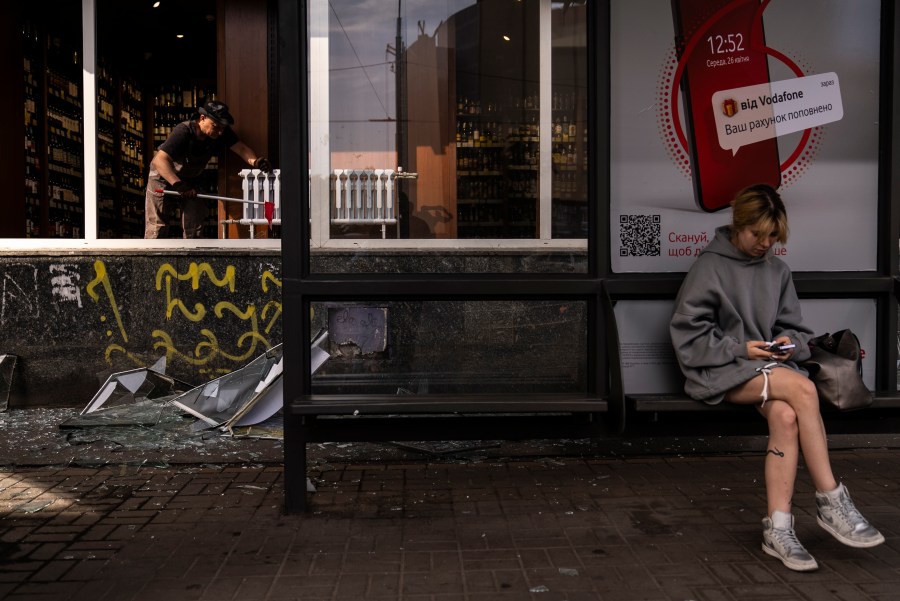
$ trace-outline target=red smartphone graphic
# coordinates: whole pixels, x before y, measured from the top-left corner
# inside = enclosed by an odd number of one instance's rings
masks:
[[[714,110],[732,111],[741,109],[735,105],[713,107],[711,98],[718,91],[770,82],[759,0],[672,0],[678,59],[683,62],[681,85],[695,199],[701,209],[712,212],[728,207],[735,194],[746,186],[764,182],[776,188],[782,183],[776,138],[771,138],[743,146],[735,153],[719,145]]]

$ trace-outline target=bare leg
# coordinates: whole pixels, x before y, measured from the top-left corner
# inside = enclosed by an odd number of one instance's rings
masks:
[[[768,421],[769,435],[765,463],[765,478],[767,495],[768,515],[772,515],[775,510],[792,513],[792,498],[795,487],[800,449],[796,414],[788,404],[782,401],[769,401],[759,410]]]
[[[819,409],[819,401],[813,384],[807,377],[788,368],[774,368],[769,376],[769,400],[758,409],[767,419],[769,426],[769,443],[766,461],[766,480],[769,515],[775,510],[789,512],[797,471],[798,447],[801,451],[817,491],[831,491],[837,487],[830,463],[824,427]],[[726,400],[738,404],[756,404],[762,402],[761,393],[765,379],[761,375],[729,391]]]

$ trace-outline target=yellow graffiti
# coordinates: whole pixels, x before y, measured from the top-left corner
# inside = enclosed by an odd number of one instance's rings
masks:
[[[203,319],[206,314],[205,307],[199,303],[194,304],[195,311],[192,313],[180,299],[172,299],[171,288],[171,278],[166,277],[166,293],[167,303],[165,316],[167,320],[171,319],[173,313],[173,309],[178,308],[184,317],[191,321],[197,322]]]
[[[108,299],[121,335],[124,342],[128,343],[128,337],[123,324],[107,273],[105,265],[102,261],[98,260],[94,262],[95,276],[93,280],[87,285],[86,290],[90,297],[96,302],[100,303],[100,297],[96,290],[97,286],[102,285]]]
[[[112,365],[113,361],[112,356],[114,352],[118,352],[122,354],[132,363],[136,366],[142,366],[146,363],[120,345],[116,344],[110,344],[107,348],[104,355],[107,364]]]
[[[179,273],[171,264],[165,264],[157,270],[155,286],[157,290],[162,290],[164,279],[167,302],[166,309],[166,320],[171,318],[176,307],[189,321],[199,322],[206,316],[205,306],[197,302],[192,313],[182,300],[172,298],[172,278],[183,281],[190,281],[192,290],[199,290],[201,276],[205,275],[217,288],[227,286],[232,293],[235,289],[235,268],[229,265],[226,269],[224,277],[220,279],[216,276],[214,269],[207,263],[199,264],[192,262],[184,274]]]
[[[165,351],[167,363],[177,359],[197,368],[199,373],[228,373],[229,369],[209,364],[218,359],[242,364],[272,346],[266,336],[271,333],[282,313],[282,305],[279,298],[267,300],[260,312],[253,302],[242,308],[227,300],[217,300],[210,313],[223,322],[231,316],[244,324],[244,331],[238,335],[233,348],[224,349],[215,333],[208,327],[199,327],[199,338],[191,349],[179,348],[171,334],[162,328],[152,329],[153,351]],[[203,280],[226,293],[233,293],[236,288],[236,268],[228,264],[221,279],[210,264],[192,262],[185,273],[180,273],[172,264],[164,263],[156,272],[155,289],[165,294],[165,320],[170,321],[180,315],[189,322],[198,324],[211,315],[204,303],[195,302],[192,310],[184,299],[179,297],[174,282],[189,281],[192,290],[199,290]],[[94,263],[96,275],[87,288],[88,294],[99,304],[101,286],[112,309],[123,343],[128,343],[128,336],[122,320],[105,265],[101,260]],[[146,365],[121,342],[111,340],[105,351],[105,361],[112,366],[115,356],[123,356],[136,365]],[[265,270],[260,277],[260,287],[264,293],[280,294],[282,283],[271,271]],[[112,338],[113,330],[106,328],[107,337]],[[260,333],[260,321],[264,322],[264,333]],[[106,323],[106,316],[100,316],[101,323]]]
[[[268,335],[275,323],[281,315],[282,311],[282,305],[280,301],[272,300],[265,304],[261,313],[261,317],[265,320],[270,308],[274,311],[271,318],[264,330]],[[263,292],[269,292],[269,281],[280,289],[282,288],[282,281],[276,277],[268,270],[262,274],[261,281],[261,285]]]
[[[270,281],[281,290],[282,284],[281,280],[274,276],[270,271],[266,270],[261,277],[261,287],[264,292],[269,292],[268,282]]]
[[[253,343],[241,354],[234,354],[223,351],[220,346],[217,338],[213,332],[204,328],[199,332],[206,340],[197,343],[193,351],[193,355],[183,353],[175,346],[169,334],[162,330],[154,330],[152,336],[161,340],[154,343],[154,349],[166,350],[167,360],[173,357],[177,358],[193,366],[202,366],[214,359],[220,357],[236,362],[245,362],[254,355],[262,352],[257,350],[260,343],[265,349],[271,346],[268,341],[257,332],[252,331],[246,332],[239,337],[236,345],[239,349],[244,346],[246,340],[250,339]]]
[[[255,327],[256,323],[256,307],[253,305],[249,305],[246,311],[242,311],[233,304],[226,301],[220,301],[215,305],[214,310],[215,315],[220,318],[221,318],[226,310],[230,312],[242,320],[251,320]]]
[[[249,331],[239,336],[235,347],[244,351],[239,353],[229,353],[222,349],[215,334],[207,328],[201,329],[200,333],[205,339],[196,344],[192,354],[181,352],[176,348],[168,334],[161,330],[155,330],[152,335],[158,339],[153,346],[157,349],[164,349],[169,357],[176,357],[194,366],[201,366],[218,357],[234,361],[244,361],[259,351],[260,344],[265,348],[269,347],[269,341],[259,333],[256,307],[252,304],[243,310],[228,301],[220,301],[212,308],[216,317],[222,319],[227,312],[248,323]],[[228,266],[223,277],[218,278],[213,268],[207,263],[191,263],[187,272],[182,274],[169,264],[165,264],[158,270],[156,278],[156,290],[162,290],[165,283],[166,301],[166,320],[171,319],[176,309],[188,320],[197,323],[207,316],[207,309],[200,303],[196,303],[192,312],[181,299],[173,297],[171,284],[174,279],[191,282],[192,289],[199,289],[201,275],[205,277],[218,288],[228,287],[229,292],[234,292],[236,284],[235,270],[233,266]],[[282,282],[266,269],[261,278],[261,288],[265,291],[269,290],[270,283],[280,289]]]
[[[267,324],[264,331],[268,334],[270,333],[272,328],[282,312],[282,302],[272,300],[265,304],[261,312],[262,319],[266,319],[267,314],[271,308],[273,310],[273,314],[270,320]]]
[[[181,352],[173,342],[171,336],[166,332],[162,330],[154,330],[151,335],[162,340],[153,344],[154,350],[162,349],[166,351],[167,362],[173,358],[178,358],[193,366],[197,366],[204,365],[215,357],[217,354],[216,348],[218,343],[213,334],[204,328],[200,334],[206,336],[212,341],[198,343],[195,348],[193,356]],[[203,348],[211,349],[208,354],[203,355]]]
[[[175,277],[179,280],[185,281],[190,280],[192,289],[198,291],[200,282],[200,276],[205,274],[210,281],[218,287],[222,287],[228,285],[230,292],[235,292],[235,267],[230,265],[225,269],[225,276],[221,279],[217,278],[213,268],[207,263],[199,264],[192,262],[189,267],[187,272],[180,274],[175,267],[169,264],[165,264],[159,268],[156,277],[156,290],[162,290],[161,281],[164,275],[169,278]]]

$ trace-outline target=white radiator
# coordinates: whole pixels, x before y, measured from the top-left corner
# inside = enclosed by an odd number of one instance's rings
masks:
[[[269,174],[257,169],[243,169],[239,173],[242,179],[242,199],[259,202],[272,202],[274,206],[272,225],[281,225],[281,194],[280,169],[273,169]],[[236,224],[249,226],[250,239],[255,237],[255,225],[269,225],[269,221],[266,219],[264,205],[244,203],[242,218],[238,219],[227,219],[220,222],[222,226],[222,238],[227,238],[227,225]]]
[[[386,238],[387,225],[398,224],[397,189],[395,183],[398,178],[415,179],[417,174],[390,169],[334,169],[330,178],[330,217],[333,224],[346,224],[381,225],[382,238]],[[267,174],[257,169],[243,169],[238,173],[242,178],[243,200],[274,203],[273,225],[281,225],[281,194],[280,169],[274,169]],[[243,204],[243,214],[241,219],[227,219],[220,221],[223,238],[227,238],[227,224],[249,225],[250,238],[254,238],[254,226],[270,224],[265,217],[264,204]],[[396,233],[399,238],[399,226]]]
[[[386,226],[398,223],[396,178],[401,175],[393,169],[334,169],[331,178],[331,222],[335,224],[364,224],[381,225],[382,238],[386,238]]]

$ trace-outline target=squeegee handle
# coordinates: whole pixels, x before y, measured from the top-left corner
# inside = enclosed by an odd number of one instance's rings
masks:
[[[236,202],[240,203],[262,205],[267,204],[263,201],[254,201],[250,200],[218,196],[198,193],[195,197],[204,199],[219,200],[229,202]],[[161,189],[156,189],[155,192],[159,194],[180,195],[177,191]]]

